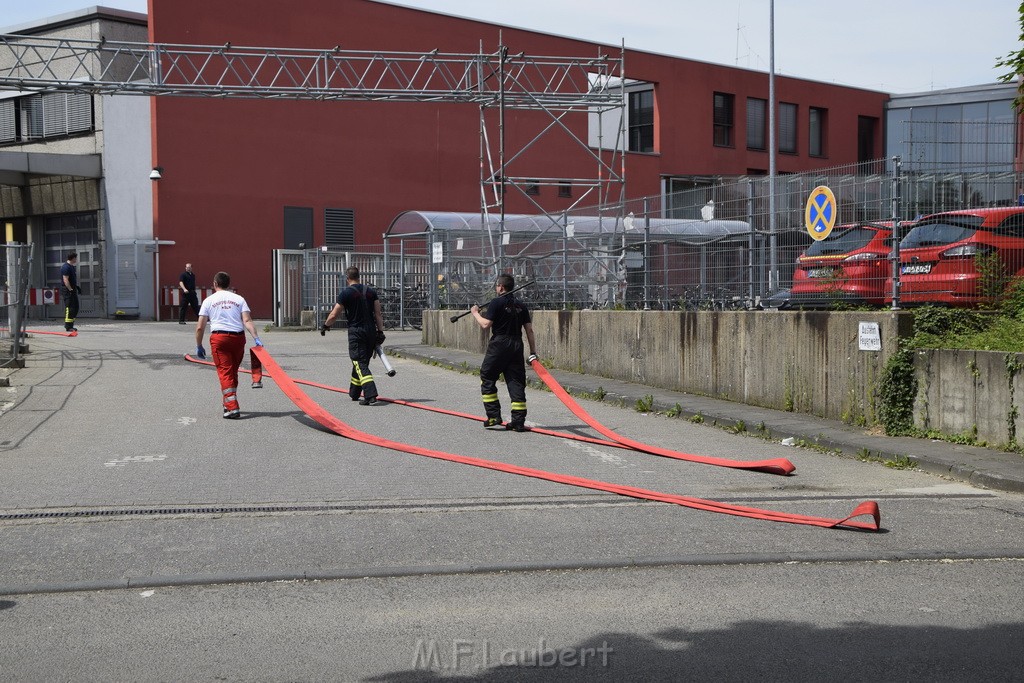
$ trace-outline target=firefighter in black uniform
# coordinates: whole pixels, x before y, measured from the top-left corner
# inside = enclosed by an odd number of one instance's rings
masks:
[[[81,292],[81,288],[78,284],[77,271],[76,266],[78,258],[77,252],[71,251],[68,255],[66,261],[60,268],[62,291],[62,296],[65,303],[65,331],[76,333],[77,329],[74,325],[79,311],[79,296]]]
[[[349,355],[353,365],[349,393],[352,400],[359,400],[360,405],[375,405],[378,401],[378,392],[368,364],[374,353],[376,346],[382,344],[385,340],[383,319],[379,300],[374,289],[360,283],[360,274],[358,268],[353,266],[346,270],[347,287],[340,291],[335,305],[320,330],[322,337],[344,309],[348,327]]]
[[[500,374],[504,375],[511,402],[511,418],[506,428],[518,432],[526,431],[525,420],[527,413],[525,389],[526,379],[522,333],[525,330],[530,349],[530,361],[536,360],[535,341],[530,313],[526,305],[509,292],[514,288],[514,278],[508,274],[498,275],[495,287],[498,296],[491,300],[482,312],[475,304],[470,311],[483,330],[491,329],[492,334],[480,369],[482,397],[486,415],[485,428],[502,425],[501,408],[496,386],[496,382]]]

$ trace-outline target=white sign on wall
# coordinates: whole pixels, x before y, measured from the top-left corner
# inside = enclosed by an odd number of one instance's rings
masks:
[[[443,243],[438,242],[433,244],[432,263],[437,264],[443,263]]]
[[[879,324],[876,322],[859,322],[859,349],[863,351],[881,351],[881,346]]]

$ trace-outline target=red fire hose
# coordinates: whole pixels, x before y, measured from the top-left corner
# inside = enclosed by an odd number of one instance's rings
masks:
[[[472,457],[452,454],[394,441],[362,432],[334,417],[302,391],[296,382],[289,377],[263,347],[251,350],[257,355],[263,366],[290,400],[308,416],[326,428],[346,438],[394,450],[533,478],[636,498],[674,504],[690,508],[764,520],[832,528],[843,528],[878,531],[880,527],[880,512],[875,501],[865,501],[859,504],[848,517],[835,519],[787,513],[722,503],[705,499],[676,495],[518,466]],[[854,518],[868,515],[872,521],[859,521]],[[193,358],[186,356],[188,360],[195,362]]]

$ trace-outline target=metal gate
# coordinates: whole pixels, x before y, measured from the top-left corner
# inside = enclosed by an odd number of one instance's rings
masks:
[[[0,367],[16,366],[20,365],[19,354],[24,331],[24,325],[28,296],[29,266],[34,245],[8,243],[0,249]]]
[[[300,250],[273,250],[273,278],[274,324],[280,327],[300,325],[303,306],[303,262],[304,252]]]

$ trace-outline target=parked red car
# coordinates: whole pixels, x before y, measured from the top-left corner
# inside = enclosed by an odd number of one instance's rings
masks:
[[[901,241],[899,249],[900,271],[899,303],[903,305],[928,304],[943,304],[953,306],[985,306],[994,304],[1002,286],[1012,277],[1024,275],[1024,207],[1002,207],[954,211],[931,215],[920,219]],[[891,280],[887,291],[891,292]]]
[[[889,255],[892,250],[891,235],[891,222],[862,222],[838,226],[823,240],[814,243],[798,257],[789,302],[790,307],[825,308],[841,303],[860,305],[883,305],[886,301],[886,279],[891,275]]]

